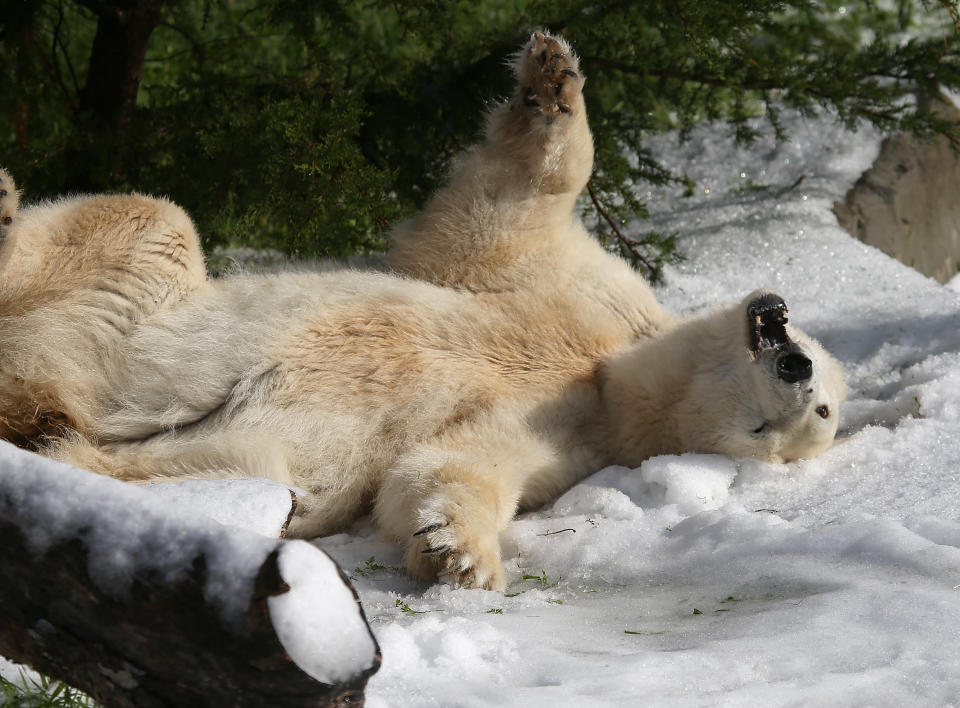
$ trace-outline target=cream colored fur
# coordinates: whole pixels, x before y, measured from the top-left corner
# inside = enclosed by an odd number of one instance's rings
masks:
[[[397,231],[387,273],[348,269],[206,278],[199,242],[188,216],[168,201],[136,195],[68,198],[19,210],[11,178],[1,171],[4,242],[0,254],[0,436],[101,473],[132,481],[263,475],[307,491],[290,532],[304,538],[337,532],[371,507],[381,528],[407,546],[407,569],[416,577],[498,589],[505,585],[497,536],[518,510],[538,507],[591,472],[611,463],[635,465],[651,455],[689,451],[718,452],[778,461],[816,455],[830,445],[836,429],[836,410],[846,391],[839,367],[813,340],[788,330],[814,364],[813,376],[801,385],[778,381],[769,356],[751,351],[747,306],[759,296],[687,321],[663,312],[647,284],[628,265],[599,246],[573,216],[574,204],[592,169],[592,149],[576,59],[564,41],[537,33],[516,57],[517,93],[490,114],[484,142],[468,152],[424,211]]]

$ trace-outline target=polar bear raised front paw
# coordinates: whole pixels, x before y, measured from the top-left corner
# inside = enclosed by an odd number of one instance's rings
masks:
[[[544,115],[549,125],[560,115],[572,113],[582,90],[584,80],[579,71],[577,58],[564,40],[536,31],[527,46],[522,50],[516,63],[518,82],[519,98],[523,106],[539,115]]]

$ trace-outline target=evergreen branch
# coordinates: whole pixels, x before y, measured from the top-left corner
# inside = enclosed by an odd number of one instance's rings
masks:
[[[52,42],[51,55],[56,65],[56,47],[59,46],[70,75],[76,96],[80,95],[80,88],[76,73],[68,52],[67,48],[60,34],[60,32],[64,19],[64,15],[63,0],[59,0],[58,5],[58,18]]]
[[[724,88],[739,88],[749,91],[766,91],[796,89],[804,90],[819,96],[826,96],[825,92],[817,92],[813,86],[784,80],[778,81],[771,79],[738,82],[725,79],[720,76],[716,76],[671,70],[645,69],[614,60],[596,56],[584,56],[581,60],[585,63],[594,63],[621,72],[643,77],[678,80],[684,82]],[[880,78],[904,81],[909,79],[910,75],[904,72],[898,73],[891,71],[875,70],[858,74],[857,79],[861,81],[868,78]]]
[[[602,218],[606,221],[613,231],[619,242],[630,251],[631,255],[644,264],[651,274],[657,273],[657,270],[642,253],[639,252],[636,242],[624,235],[604,208],[596,194],[591,180],[587,182],[587,188],[592,202],[595,208]]]
[[[43,155],[37,157],[32,160],[30,164],[36,165],[37,164],[41,164],[49,158],[54,156],[66,150],[67,146],[65,145],[60,145]]]
[[[64,83],[55,61],[55,57],[48,55],[40,43],[34,31],[31,28],[26,34],[28,44],[31,45],[45,66],[50,76],[52,76],[56,85],[60,90],[69,106],[71,102],[69,90]]]
[[[710,58],[709,54],[701,44],[690,28],[688,21],[680,5],[679,0],[672,0],[683,25],[685,33],[694,45],[698,52],[711,66],[713,63]]]
[[[195,58],[197,63],[197,71],[202,72],[204,68],[206,55],[204,43],[196,39],[189,31],[182,27],[171,22],[160,22],[157,27],[163,27],[172,30],[184,38],[191,47],[191,51]]]
[[[956,3],[949,0],[939,0],[940,4],[945,8],[953,22],[955,29],[960,33],[960,17],[958,17]]]
[[[111,11],[115,12],[116,8],[101,0],[75,0],[78,4],[85,7],[90,10],[95,14],[99,16],[104,15]]]

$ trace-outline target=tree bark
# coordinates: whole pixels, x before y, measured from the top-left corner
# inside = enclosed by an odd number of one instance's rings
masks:
[[[81,112],[89,116],[95,129],[105,132],[120,132],[131,118],[136,102],[146,52],[150,36],[159,23],[164,0],[117,0],[113,2],[102,0],[77,0],[98,16],[97,27],[90,58],[86,83],[80,98]]]
[[[289,591],[278,568],[278,549],[267,556],[258,574],[242,626],[227,626],[203,598],[207,560],[200,554],[187,572],[172,580],[154,571],[136,571],[132,588],[119,599],[102,592],[88,576],[88,554],[82,536],[56,544],[38,556],[14,520],[0,516],[0,556],[3,560],[0,594],[0,654],[80,688],[105,706],[133,707],[194,706],[284,707],[289,706],[362,706],[364,685],[380,664],[378,649],[372,666],[341,685],[328,685],[316,681],[294,664],[277,638],[270,619],[267,598]]]

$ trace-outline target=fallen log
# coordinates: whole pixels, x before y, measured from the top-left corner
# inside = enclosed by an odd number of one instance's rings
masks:
[[[77,470],[0,443],[0,654],[83,690],[105,706],[362,706],[365,683],[380,665],[379,651],[348,579],[324,553],[306,542],[277,540],[226,527],[162,505],[145,490]]]

